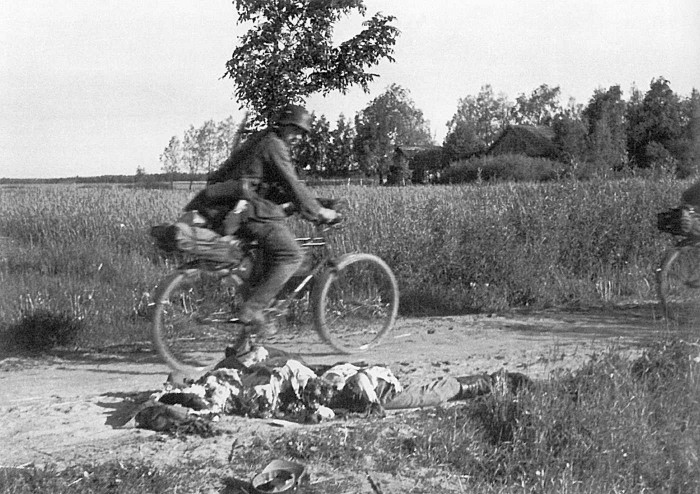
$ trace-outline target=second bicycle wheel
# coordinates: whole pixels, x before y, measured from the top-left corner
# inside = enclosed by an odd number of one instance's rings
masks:
[[[682,322],[689,322],[700,319],[700,249],[696,246],[688,246],[670,250],[663,258],[661,265],[657,271],[657,282],[658,294],[662,312],[666,318]]]
[[[159,286],[153,316],[152,339],[155,349],[167,365],[173,370],[189,374],[200,373],[211,369],[224,357],[226,346],[239,344],[242,336],[242,326],[231,322],[235,316],[237,296],[234,287],[228,286],[215,273],[196,269],[175,272]]]
[[[388,265],[380,258],[372,254],[356,253],[342,256],[337,261],[335,267],[327,270],[316,285],[313,293],[314,319],[316,329],[322,338],[338,351],[348,354],[363,352],[377,345],[392,329],[397,316],[399,301],[399,291],[395,277]]]

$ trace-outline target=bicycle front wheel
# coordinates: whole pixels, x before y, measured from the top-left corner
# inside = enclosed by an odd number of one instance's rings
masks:
[[[700,249],[696,246],[687,246],[672,249],[665,255],[657,272],[657,284],[659,300],[662,312],[666,318],[678,321],[690,321],[696,319],[700,316]]]
[[[330,345],[341,353],[349,354],[362,352],[378,345],[394,326],[398,310],[399,300],[399,293],[397,281],[389,266],[380,258],[371,254],[358,253],[345,255],[338,259],[335,266],[325,271],[313,291],[314,321],[317,332]]]
[[[171,369],[187,374],[202,373],[212,369],[223,357],[227,346],[240,344],[243,337],[242,325],[233,323],[236,309],[237,296],[235,288],[223,283],[221,277],[212,272],[194,269],[178,271],[166,279],[158,288],[153,316],[152,339],[156,352]]]

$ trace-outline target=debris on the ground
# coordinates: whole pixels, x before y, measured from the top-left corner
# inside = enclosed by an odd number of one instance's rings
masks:
[[[186,384],[169,381],[142,406],[136,417],[136,426],[159,431],[190,431],[202,434],[212,433],[203,423],[215,421],[222,415],[234,415],[308,423],[316,423],[350,415],[383,417],[386,409],[399,409],[435,406],[451,401],[470,398],[491,392],[495,389],[518,388],[530,383],[523,374],[502,372],[453,378],[446,376],[422,385],[404,388],[388,367],[363,363],[341,363],[331,366],[309,366],[301,360],[278,352],[273,355],[261,346],[240,357],[229,355],[212,370]]]
[[[283,493],[290,492],[296,488],[301,481],[306,480],[307,476],[305,466],[301,464],[284,460],[278,459],[270,462],[260,473],[255,476],[251,482],[251,485],[255,493]]]

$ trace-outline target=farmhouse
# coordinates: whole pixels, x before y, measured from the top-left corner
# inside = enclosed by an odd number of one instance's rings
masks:
[[[439,171],[443,166],[443,150],[441,146],[397,146],[394,153],[392,169],[390,172],[390,177],[403,178],[407,175],[413,183],[430,183],[439,175]],[[400,180],[392,183],[401,183]],[[402,177],[395,177],[400,174]]]
[[[552,159],[556,158],[558,153],[557,148],[553,141],[554,137],[554,133],[552,128],[527,125],[513,125],[505,128],[501,134],[493,143],[487,151],[486,155],[519,154],[531,157],[543,157]]]

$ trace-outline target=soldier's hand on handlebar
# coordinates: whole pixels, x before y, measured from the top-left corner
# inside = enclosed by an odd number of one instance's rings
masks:
[[[328,224],[332,224],[337,222],[340,220],[340,216],[335,210],[323,207],[319,211],[319,218],[320,222]]]

